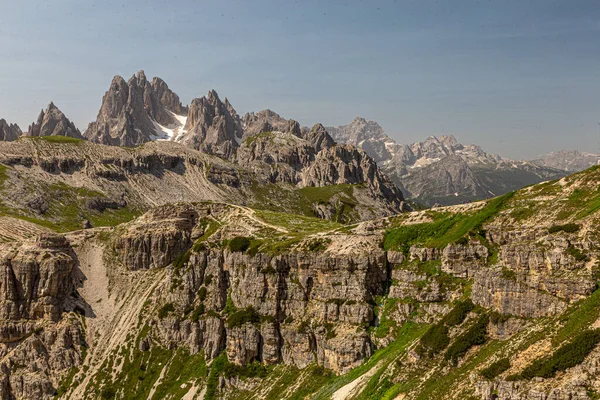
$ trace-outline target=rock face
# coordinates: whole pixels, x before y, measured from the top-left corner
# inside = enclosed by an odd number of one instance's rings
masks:
[[[83,139],[81,133],[69,119],[51,102],[48,106],[46,110],[42,110],[36,122],[32,123],[28,129],[27,136],[64,136]]]
[[[187,132],[177,140],[183,144],[212,155],[216,155],[228,159],[232,159],[243,135],[243,131],[239,117],[227,99],[223,103],[219,98],[218,94],[213,90],[204,97],[192,100],[189,110],[187,121],[184,130]]]
[[[356,184],[366,182],[371,192],[386,199],[396,201],[403,199],[402,194],[398,188],[380,171],[373,159],[364,152],[352,146],[346,145],[337,145],[325,149],[318,153],[314,161],[303,173],[303,186],[321,186],[343,184]],[[402,209],[400,202],[396,205]]]
[[[303,368],[314,361],[341,374],[354,367],[372,354],[372,344],[363,326],[373,320],[374,316],[368,303],[376,295],[381,293],[387,274],[385,253],[381,250],[368,254],[340,255],[304,252],[275,255],[260,253],[254,255],[222,249],[204,249],[190,250],[186,264],[171,278],[181,283],[174,289],[166,289],[164,300],[190,310],[199,306],[196,294],[203,290],[202,309],[208,315],[226,315],[222,323],[215,323],[212,317],[195,322],[176,317],[177,313],[157,325],[159,338],[176,338],[178,343],[189,347],[193,353],[203,348],[206,354],[216,354],[224,348],[230,361],[241,366],[256,360],[270,365],[281,362]],[[144,242],[148,226],[163,227],[162,232],[166,233],[174,212],[180,212],[170,208],[165,208],[158,214],[146,215],[144,220],[131,225],[124,237],[131,242]],[[223,218],[224,209],[206,206],[180,220],[187,221],[187,229],[194,225],[201,226],[206,218]],[[160,267],[164,262],[154,264],[148,261],[143,267],[125,258],[127,268],[147,268]],[[119,254],[144,251],[151,246],[118,247]],[[152,246],[152,256],[140,258],[146,260],[155,259],[165,246]],[[140,239],[132,238],[137,231]]]
[[[81,364],[83,359],[81,349],[85,342],[82,328],[78,319],[65,319],[62,315],[74,310],[83,314],[88,307],[76,294],[75,277],[77,261],[68,241],[62,235],[46,234],[31,242],[26,242],[20,245],[0,245],[0,264],[2,268],[2,278],[0,308],[2,319],[0,326],[0,354],[2,358],[0,365],[0,396],[5,399],[16,398],[35,398],[44,399],[51,398],[55,392],[55,383],[70,368]]]
[[[22,134],[22,132],[19,127],[15,124],[8,124],[5,119],[0,119],[0,141],[13,141],[18,139]]]
[[[326,128],[336,142],[350,144],[361,148],[377,161],[383,170],[405,193],[406,197],[429,206],[436,204],[449,205],[493,197],[541,181],[559,178],[568,174],[565,169],[541,162],[516,161],[506,160],[497,155],[491,155],[475,145],[463,145],[452,136],[429,137],[424,141],[411,144],[398,144],[384,133],[383,129],[375,121],[368,121],[362,118],[357,118],[348,125]]]

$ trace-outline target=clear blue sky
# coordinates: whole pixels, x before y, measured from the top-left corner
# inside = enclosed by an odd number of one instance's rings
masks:
[[[213,88],[223,97],[228,97],[239,113],[270,108],[307,126],[319,121],[327,125],[348,123],[357,115],[378,121],[390,136],[403,143],[421,140],[430,135],[454,133],[461,142],[481,144],[486,150],[515,158],[532,156],[560,148],[599,151],[600,89],[600,4],[598,0],[393,1],[230,0],[212,1],[84,1],[78,0],[14,1],[0,0],[0,116],[25,128],[51,99],[83,130],[96,117],[103,95],[115,73],[128,78],[141,68],[149,76],[161,76],[186,103]]]

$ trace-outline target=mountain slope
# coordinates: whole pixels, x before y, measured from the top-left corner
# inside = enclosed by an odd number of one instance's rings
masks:
[[[3,396],[21,398],[129,398],[282,399],[301,398],[324,399],[423,399],[562,398],[593,399],[599,391],[600,315],[597,267],[600,169],[595,168],[562,179],[534,186],[483,202],[409,213],[346,227],[335,222],[215,202],[162,205],[117,228],[99,228],[59,235],[47,233],[29,241],[8,241],[0,245],[0,259],[3,266],[2,341],[5,351],[1,362]],[[32,279],[42,274],[47,280]]]
[[[132,218],[154,206],[174,202],[216,201],[252,205],[259,208],[290,212],[350,222],[396,213],[402,210],[402,194],[392,183],[381,175],[373,161],[363,157],[357,165],[353,158],[337,161],[340,168],[350,164],[355,174],[347,177],[341,176],[334,181],[326,174],[315,176],[308,171],[316,159],[298,166],[297,179],[280,181],[276,184],[253,165],[242,165],[200,152],[173,142],[152,142],[134,149],[94,144],[87,141],[58,137],[42,138],[23,138],[16,142],[0,143],[0,180],[4,186],[1,213],[39,222],[63,231],[76,229],[89,222],[93,226],[112,224]],[[315,150],[306,142],[314,158]]]

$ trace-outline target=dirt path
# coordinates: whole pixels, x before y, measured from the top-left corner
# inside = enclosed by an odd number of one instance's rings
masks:
[[[355,396],[361,391],[368,381],[377,371],[381,366],[381,362],[379,362],[369,370],[365,373],[336,391],[331,398],[333,400],[345,400]]]

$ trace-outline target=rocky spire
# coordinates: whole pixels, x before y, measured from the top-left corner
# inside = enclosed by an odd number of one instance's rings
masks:
[[[211,90],[206,97],[194,99],[190,105],[186,124],[184,128],[185,133],[179,141],[183,144],[207,153],[230,159],[234,157],[235,153],[243,134],[241,123],[238,115],[235,110],[227,100],[221,101],[216,91]]]
[[[17,139],[22,135],[22,130],[15,124],[8,124],[5,119],[0,119],[0,141],[13,141]]]
[[[65,136],[77,138],[81,138],[83,137],[81,133],[76,127],[52,101],[48,106],[46,110],[42,110],[39,115],[37,121],[31,124],[28,129],[27,136]]]
[[[306,133],[304,138],[311,143],[317,153],[323,149],[329,148],[335,144],[335,142],[322,124],[319,123],[314,125],[308,133]]]

